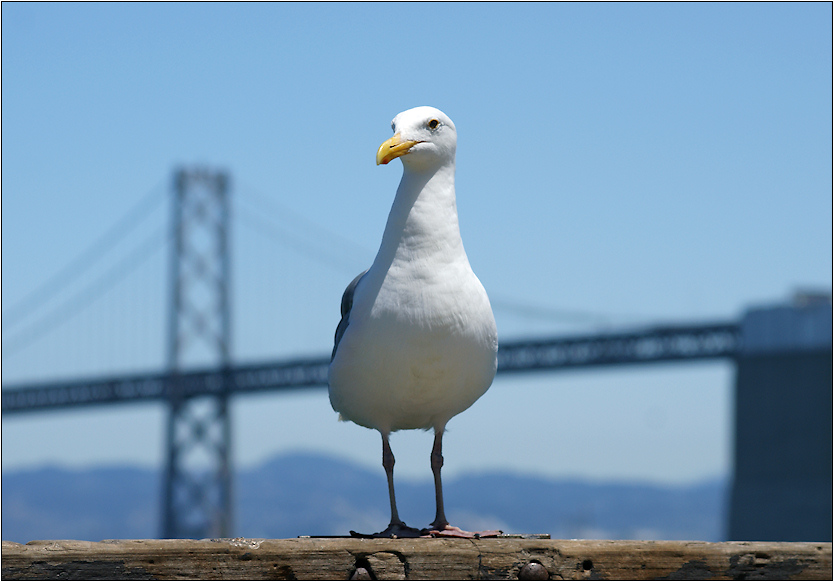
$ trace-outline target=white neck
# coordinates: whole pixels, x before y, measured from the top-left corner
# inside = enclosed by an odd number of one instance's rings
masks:
[[[396,262],[405,261],[419,269],[424,260],[450,260],[465,255],[460,235],[454,185],[455,166],[453,162],[431,172],[414,171],[404,164],[404,173],[389,215],[379,251],[373,265],[385,269]]]

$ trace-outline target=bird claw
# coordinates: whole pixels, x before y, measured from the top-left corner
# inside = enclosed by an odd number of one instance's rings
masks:
[[[433,529],[429,528],[422,530],[422,537],[447,537],[473,539],[477,539],[487,537],[496,537],[502,533],[500,530],[488,530],[477,532],[471,532],[463,530],[458,527],[446,524],[442,529]]]
[[[362,534],[351,530],[349,534],[353,537],[362,538],[390,538],[394,539],[403,538],[414,538],[421,537],[423,531],[408,526],[404,523],[392,523],[383,531],[372,534]]]
[[[478,539],[492,537],[496,537],[503,533],[501,530],[488,530],[476,532],[470,532],[457,527],[446,524],[444,527],[440,528],[431,527],[420,530],[408,526],[405,523],[391,524],[383,531],[371,534],[364,534],[349,530],[352,537],[369,539],[374,538],[387,538],[391,539],[406,538],[434,538],[438,537],[453,538]]]

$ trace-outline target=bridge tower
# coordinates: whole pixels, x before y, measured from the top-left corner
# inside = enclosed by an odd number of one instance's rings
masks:
[[[174,173],[172,239],[170,265],[170,294],[167,348],[167,363],[170,381],[166,387],[168,410],[166,442],[166,461],[163,488],[162,536],[166,538],[192,538],[229,537],[231,528],[231,492],[229,386],[225,374],[221,374],[213,391],[195,396],[187,391],[180,374],[190,369],[209,367],[229,370],[231,341],[229,229],[230,218],[229,181],[225,173],[202,168],[182,169]]]
[[[730,503],[728,540],[790,541],[832,541],[832,307],[830,294],[797,293],[792,304],[749,309],[741,322],[741,349],[736,359],[735,416],[735,464]]]

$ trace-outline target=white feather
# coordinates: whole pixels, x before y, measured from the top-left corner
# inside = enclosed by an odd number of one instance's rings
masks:
[[[335,352],[329,371],[330,402],[342,418],[385,433],[403,429],[433,428],[442,432],[449,419],[471,406],[490,387],[496,371],[497,331],[487,294],[471,268],[460,236],[454,186],[456,138],[455,126],[445,114],[431,107],[420,107],[400,113],[393,121],[394,130],[409,140],[421,141],[402,157],[404,171],[374,263],[355,288],[347,326]],[[437,129],[428,128],[430,119],[440,120]]]

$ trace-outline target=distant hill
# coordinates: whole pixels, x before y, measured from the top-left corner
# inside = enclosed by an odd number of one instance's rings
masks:
[[[448,518],[465,529],[501,529],[507,532],[549,533],[555,538],[656,539],[690,539],[720,542],[724,537],[726,483],[722,479],[684,487],[557,480],[493,472],[448,479],[444,484]],[[159,536],[161,477],[158,471],[126,467],[73,470],[50,468],[4,473],[2,477],[2,540],[22,542],[39,539],[81,539],[85,540],[153,538]],[[344,535],[351,529],[369,533],[384,528],[388,521],[387,492],[383,471],[372,471],[325,456],[302,453],[279,456],[251,470],[237,472],[235,483],[235,537],[291,538],[300,535]],[[411,525],[425,527],[434,517],[433,487],[430,480],[416,482],[403,479],[396,482],[400,515]]]

